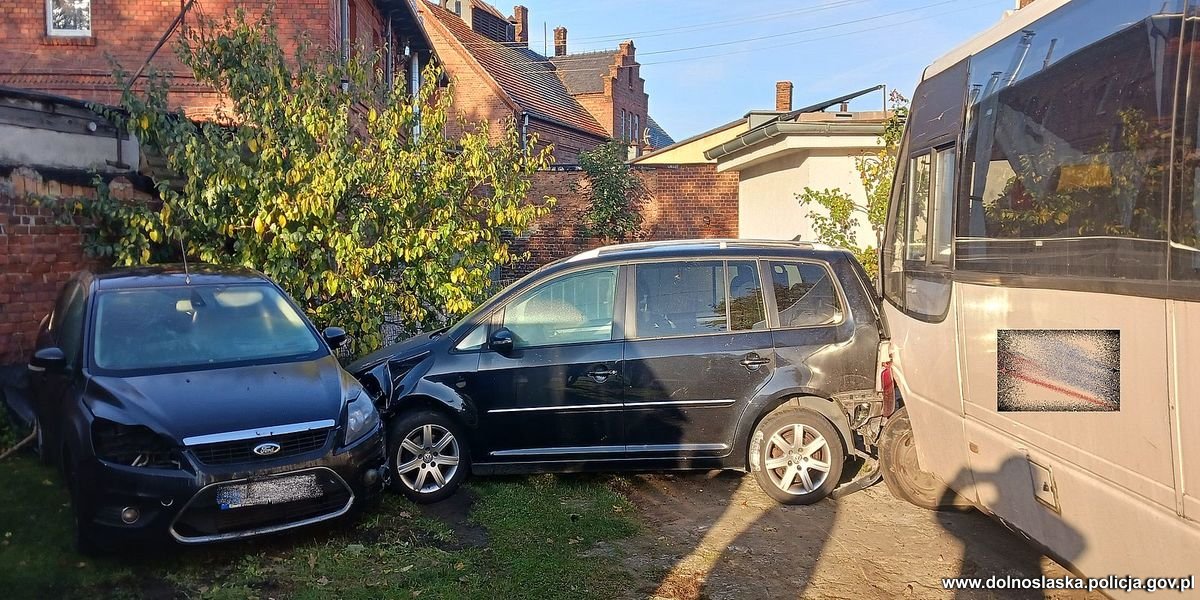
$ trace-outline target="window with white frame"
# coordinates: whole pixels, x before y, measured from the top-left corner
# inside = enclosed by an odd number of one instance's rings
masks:
[[[92,25],[91,0],[46,0],[47,34],[55,36],[90,36],[92,32]]]

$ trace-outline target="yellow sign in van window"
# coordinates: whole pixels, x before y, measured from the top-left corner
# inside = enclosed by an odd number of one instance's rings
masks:
[[[1075,190],[1103,187],[1112,185],[1112,174],[1109,165],[1102,163],[1084,163],[1086,164],[1061,165],[1057,192],[1067,192]]]

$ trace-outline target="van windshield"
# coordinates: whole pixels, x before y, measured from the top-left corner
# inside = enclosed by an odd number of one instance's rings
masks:
[[[235,285],[198,285],[105,291],[98,295],[92,348],[94,365],[100,369],[114,371],[203,367],[268,359],[296,357],[317,353],[324,347],[304,319],[275,287],[264,284],[239,284]]]

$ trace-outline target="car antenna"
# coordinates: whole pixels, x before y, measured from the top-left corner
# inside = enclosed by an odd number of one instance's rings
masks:
[[[180,243],[184,269],[185,273],[185,284],[190,285],[190,273],[188,265],[186,253],[186,248],[182,236],[179,238]]]

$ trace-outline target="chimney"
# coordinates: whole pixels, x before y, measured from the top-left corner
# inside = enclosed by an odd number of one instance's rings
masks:
[[[554,56],[563,56],[567,54],[567,28],[560,26],[554,29]]]
[[[513,10],[515,25],[515,37],[514,41],[521,46],[528,46],[529,37],[528,28],[528,9],[522,5],[516,5]]]
[[[776,83],[775,108],[776,112],[790,112],[792,109],[793,84],[789,81],[780,81]]]
[[[1018,10],[1024,8],[1033,2],[1035,0],[1018,0],[1017,5]]]

